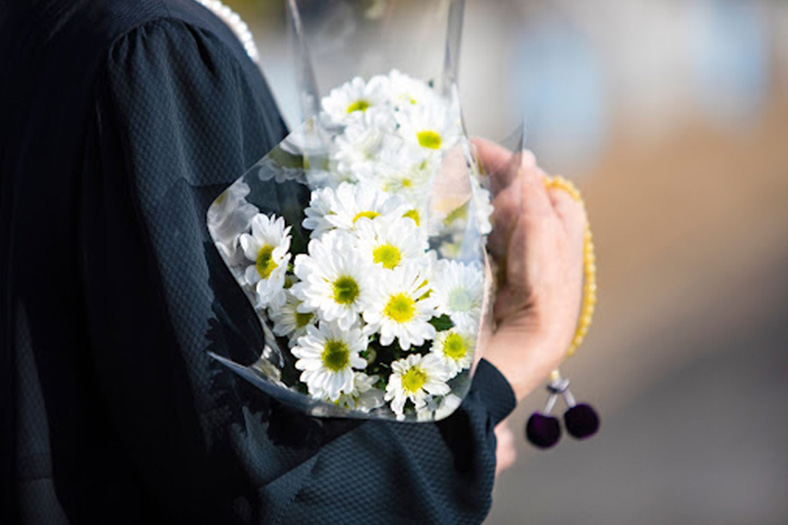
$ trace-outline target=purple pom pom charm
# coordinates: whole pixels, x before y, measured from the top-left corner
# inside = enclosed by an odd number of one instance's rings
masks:
[[[591,437],[598,431],[600,423],[599,418],[595,410],[588,404],[581,403],[571,407],[564,413],[564,422],[568,433],[577,439],[585,439]]]
[[[526,425],[526,436],[529,442],[538,448],[545,449],[553,447],[559,440],[561,436],[561,432],[559,420],[552,416],[535,412],[530,417]]]
[[[543,412],[535,412],[528,420],[526,427],[526,436],[529,442],[538,448],[545,449],[553,447],[559,440],[561,435],[559,420],[550,415],[559,396],[563,398],[569,408],[564,415],[564,421],[568,433],[576,439],[585,439],[592,436],[598,431],[600,424],[599,416],[591,406],[585,403],[578,404],[569,390],[569,380],[561,377],[555,372],[547,388],[549,397]]]

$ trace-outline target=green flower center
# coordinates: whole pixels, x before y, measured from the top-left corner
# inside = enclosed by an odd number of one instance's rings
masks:
[[[277,264],[272,260],[272,252],[274,251],[274,247],[268,244],[265,244],[259,249],[256,260],[256,268],[258,273],[262,279],[267,279],[273,271],[277,268]]]
[[[324,366],[333,372],[337,372],[347,367],[349,363],[350,352],[346,344],[340,340],[327,340],[324,346],[324,349],[321,356]]]
[[[381,263],[386,269],[393,269],[398,265],[401,259],[401,253],[399,249],[391,244],[383,244],[373,250],[373,259],[375,263]]]
[[[310,312],[307,313],[295,312],[294,319],[297,328],[302,328],[306,326],[312,319],[314,314]]]
[[[448,303],[452,311],[459,312],[467,312],[473,307],[473,299],[466,288],[457,287],[449,294]]]
[[[418,366],[414,366],[407,371],[402,377],[402,386],[404,390],[410,393],[417,393],[423,386],[426,382],[428,378],[427,374]]]
[[[373,211],[362,211],[355,215],[353,219],[353,223],[355,224],[360,218],[364,218],[373,219],[381,215],[377,212]]]
[[[420,226],[420,217],[419,212],[415,209],[413,209],[408,211],[402,216],[406,218],[410,218],[417,224],[415,225]]]
[[[348,305],[353,303],[359,295],[360,292],[358,284],[351,276],[341,276],[333,282],[333,297],[336,302],[343,305]]]
[[[440,134],[434,131],[430,130],[425,130],[417,133],[418,143],[423,147],[431,149],[440,149],[442,141]]]
[[[464,338],[459,333],[450,333],[444,342],[443,349],[443,354],[454,360],[458,360],[466,356],[468,350],[468,346]]]
[[[370,103],[366,100],[360,99],[350,104],[347,109],[347,113],[349,114],[355,111],[360,111],[364,112],[370,107]]]
[[[416,309],[414,300],[404,293],[402,293],[391,296],[387,304],[384,309],[384,314],[391,319],[399,323],[404,323],[410,321],[415,315]]]

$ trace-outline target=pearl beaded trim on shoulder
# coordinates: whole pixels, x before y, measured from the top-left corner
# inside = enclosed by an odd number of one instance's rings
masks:
[[[233,32],[243,46],[247,54],[254,62],[259,64],[259,54],[252,34],[247,24],[242,20],[240,16],[218,0],[194,0],[208,9],[224,22]]]

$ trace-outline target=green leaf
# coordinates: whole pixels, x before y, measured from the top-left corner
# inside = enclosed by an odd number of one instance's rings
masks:
[[[434,317],[428,322],[433,325],[437,331],[445,331],[451,329],[454,325],[449,316],[445,314],[438,317]]]

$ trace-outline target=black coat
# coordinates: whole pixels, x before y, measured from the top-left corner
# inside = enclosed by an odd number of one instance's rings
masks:
[[[0,178],[0,404],[0,522],[5,523],[152,523],[158,517],[166,522],[293,523],[480,522],[489,510],[495,463],[494,427],[515,405],[510,387],[496,369],[482,360],[466,400],[453,416],[439,423],[360,422],[308,418],[269,398],[207,357],[207,349],[243,362],[255,359],[264,338],[239,288],[234,287],[206,233],[205,215],[208,204],[287,133],[264,80],[228,28],[193,0],[48,0],[31,2],[5,2],[0,12]]]

